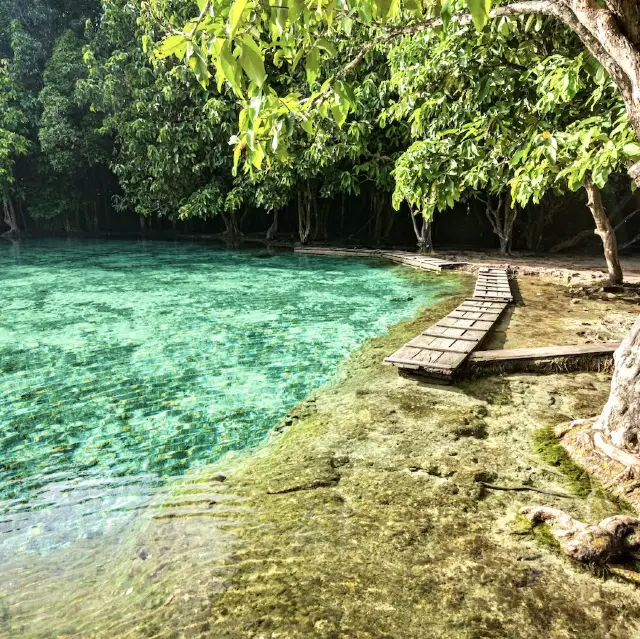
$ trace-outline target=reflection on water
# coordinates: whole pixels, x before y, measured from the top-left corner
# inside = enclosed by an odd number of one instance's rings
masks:
[[[94,628],[139,628],[123,611],[144,608],[154,620],[184,596],[208,602],[222,582],[220,576],[202,568],[226,555],[239,503],[224,494],[224,484],[216,481],[186,481],[177,489],[172,480],[218,460],[223,453],[256,445],[288,409],[328,379],[340,361],[366,339],[411,314],[433,297],[456,286],[448,279],[431,280],[364,262],[285,254],[265,258],[255,252],[224,252],[200,245],[158,243],[36,241],[0,246],[0,286],[3,292],[0,341],[0,632],[10,636],[93,636]],[[148,632],[131,636],[159,636],[150,624]],[[180,517],[171,514],[173,503]]]

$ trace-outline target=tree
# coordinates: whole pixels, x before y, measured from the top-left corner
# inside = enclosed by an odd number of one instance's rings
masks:
[[[26,136],[27,122],[25,115],[19,105],[19,89],[10,75],[7,61],[1,61],[0,66],[0,191],[2,198],[4,221],[9,228],[6,235],[15,236],[20,235],[20,230],[14,202],[15,196],[15,183],[14,170],[16,159],[27,154],[30,147],[29,142]]]
[[[82,59],[83,38],[87,22],[97,19],[101,8],[100,0],[37,0],[27,3],[16,0],[0,0],[0,55],[11,83],[13,113],[19,110],[21,121],[21,134],[28,143],[28,150],[13,156],[21,159],[11,165],[10,197],[5,208],[13,218],[17,208],[25,219],[28,213],[32,218],[45,219],[57,225],[68,211],[85,206],[88,201],[95,207],[98,188],[87,179],[88,164],[95,166],[96,155],[109,149],[89,148],[97,138],[87,104],[79,104],[75,83],[86,71]]]
[[[435,211],[450,208],[463,199],[481,199],[494,233],[499,237],[501,253],[509,252],[518,208],[533,202],[539,204],[547,192],[562,194],[582,188],[603,188],[612,172],[620,170],[631,157],[639,156],[640,146],[633,143],[634,133],[616,91],[600,65],[589,55],[582,54],[575,35],[547,19],[533,17],[523,24],[504,16],[489,30],[473,38],[468,26],[456,25],[436,38],[425,34],[404,38],[388,52],[393,85],[398,97],[388,110],[389,118],[410,120],[414,142],[396,163],[395,205],[406,199],[429,219]],[[604,244],[612,283],[622,282],[614,235],[598,196],[588,199]]]
[[[245,155],[245,162],[261,165],[265,148],[284,119],[294,117],[300,125],[309,128],[316,116],[324,117],[330,112],[338,125],[343,124],[354,107],[347,76],[373,51],[400,37],[446,27],[451,23],[472,23],[481,31],[489,20],[506,16],[547,15],[559,20],[575,34],[593,57],[604,67],[617,88],[638,141],[640,137],[640,0],[530,0],[516,1],[492,8],[491,1],[466,0],[469,14],[461,12],[462,2],[358,0],[337,5],[333,2],[292,0],[286,4],[262,4],[249,0],[198,0],[199,13],[185,24],[163,5],[159,15],[150,7],[158,8],[158,2],[150,4],[148,20],[168,34],[160,46],[159,55],[173,55],[189,64],[204,87],[211,77],[208,61],[212,62],[219,85],[227,82],[233,89],[245,114],[236,139],[236,160]],[[627,407],[640,405],[640,322],[637,322],[615,359],[618,373],[614,375],[609,405]],[[622,413],[608,411],[605,418],[608,424],[596,442],[597,447],[611,457],[613,448],[626,455],[629,466],[640,467],[640,458],[625,442],[640,441],[640,424],[639,420],[622,421]],[[296,66],[304,61],[309,87],[304,96],[294,93],[281,96],[271,85],[264,66],[266,56]],[[349,37],[355,19],[371,29],[367,45],[354,51],[351,60],[336,70],[323,63],[334,54],[336,41],[342,42]],[[626,167],[631,178],[640,186],[640,160],[635,156]],[[261,110],[248,114],[249,98],[261,97]],[[614,431],[617,435],[615,444],[611,441]],[[321,85],[317,79],[326,78]]]

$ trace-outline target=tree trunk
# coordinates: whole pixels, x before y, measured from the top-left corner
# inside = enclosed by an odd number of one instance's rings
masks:
[[[640,315],[631,330],[614,355],[615,368],[612,380],[610,397],[599,419],[594,428],[601,431],[604,436],[614,446],[640,456]]]
[[[246,209],[244,213],[239,219],[236,211],[231,211],[228,213],[223,212],[221,213],[225,226],[224,236],[231,239],[236,239],[243,236],[242,227],[244,219],[246,215]]]
[[[601,238],[603,245],[610,283],[617,285],[623,282],[623,275],[619,260],[616,236],[613,228],[604,210],[601,195],[599,189],[588,180],[584,187],[587,192],[588,198],[587,204],[592,214],[596,225],[596,229],[595,233]]]
[[[428,220],[420,213],[421,224],[419,226],[416,220],[417,215],[410,209],[410,214],[414,231],[418,244],[419,251],[422,253],[427,253],[425,252],[433,253],[432,236],[432,217]]]
[[[20,231],[14,206],[11,198],[5,194],[3,196],[4,222],[9,226],[9,230],[3,234],[6,237],[17,237],[20,235]]]
[[[500,253],[505,255],[510,253],[512,240],[513,228],[517,215],[517,210],[512,204],[511,197],[509,193],[505,198],[499,197],[497,207],[493,207],[490,196],[487,200],[485,210],[487,217],[491,224],[494,233],[498,236],[500,245]]]
[[[278,217],[279,213],[278,209],[273,211],[273,221],[267,232],[266,236],[266,240],[271,241],[274,239],[278,229]]]
[[[301,189],[298,193],[298,212],[299,232],[300,242],[304,245],[308,243],[311,235],[312,219],[310,187],[307,184],[307,189],[304,193]]]

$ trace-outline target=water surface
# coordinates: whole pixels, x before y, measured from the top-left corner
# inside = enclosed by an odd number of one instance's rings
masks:
[[[225,452],[255,446],[289,409],[333,375],[338,364],[367,338],[383,332],[391,324],[408,317],[437,296],[456,288],[451,279],[426,276],[375,262],[250,251],[229,252],[204,245],[181,243],[94,241],[29,241],[18,244],[0,243],[0,287],[3,293],[0,329],[0,561],[17,553],[43,554],[84,541],[107,537],[126,527],[167,479],[215,461]]]

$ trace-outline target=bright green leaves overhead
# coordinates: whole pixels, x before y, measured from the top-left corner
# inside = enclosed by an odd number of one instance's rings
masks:
[[[233,0],[229,13],[229,24],[228,22],[229,37],[233,38],[236,34],[245,10],[247,8],[248,0]]]
[[[186,50],[188,63],[195,75],[199,83],[206,89],[211,76],[209,70],[208,63],[200,47],[191,41],[187,43]]]
[[[305,70],[308,84],[310,89],[312,89],[319,74],[320,60],[320,51],[318,47],[314,46],[306,57],[305,66]]]
[[[466,0],[466,3],[476,29],[480,31],[485,27],[489,19],[489,14],[491,9],[492,1],[490,0]]]
[[[241,78],[241,68],[233,54],[231,48],[231,44],[229,40],[225,39],[224,40],[216,41],[216,45],[219,41],[220,47],[218,73],[218,85],[219,91],[222,87],[222,85],[225,79],[232,88],[238,97],[242,97]]]
[[[262,88],[265,81],[266,77],[263,55],[255,41],[251,36],[244,36],[239,39],[240,53],[239,61],[242,68],[249,79],[257,88]]]
[[[640,144],[636,142],[632,142],[624,145],[622,149],[623,153],[633,162],[640,160]]]
[[[476,29],[482,30],[488,22],[493,0],[340,0],[266,0],[264,4],[250,0],[196,0],[200,14],[185,25],[182,35],[173,33],[157,48],[157,56],[165,58],[173,55],[188,63],[202,86],[206,88],[210,77],[204,65],[214,66],[219,91],[226,82],[243,105],[253,96],[263,95],[259,117],[251,119],[253,135],[273,154],[286,158],[286,148],[279,150],[293,134],[279,124],[286,116],[310,135],[318,128],[319,121],[330,119],[342,128],[357,107],[351,83],[355,69],[364,61],[376,55],[380,48],[367,45],[377,38],[384,40],[386,30],[433,23],[439,30],[438,17],[447,28],[458,13],[469,11]],[[307,83],[306,96],[289,89],[298,83],[302,69]],[[252,151],[241,129],[236,145],[243,145],[237,158]],[[351,42],[354,31],[368,34],[361,42],[364,52]],[[255,160],[247,155],[248,165],[254,167],[266,159],[258,154]],[[505,30],[510,31],[514,27],[508,19],[503,21]],[[340,56],[340,61],[329,64],[329,60]]]
[[[176,34],[167,37],[156,50],[156,55],[161,58],[167,58],[173,56],[179,59],[183,58],[186,52],[188,42],[185,36],[181,34]]]

